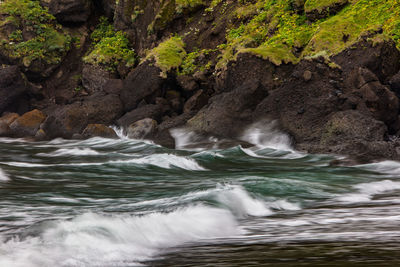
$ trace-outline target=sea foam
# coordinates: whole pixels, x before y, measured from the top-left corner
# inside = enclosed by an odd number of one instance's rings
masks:
[[[179,209],[169,213],[154,213],[143,216],[126,216],[110,217],[92,213],[84,214],[68,221],[57,221],[50,224],[37,236],[33,236],[23,239],[15,238],[7,241],[3,241],[0,245],[0,266],[14,267],[19,266],[104,266],[135,266],[141,261],[147,260],[158,254],[164,249],[184,244],[184,243],[239,235],[240,231],[235,218],[228,210],[197,205]]]

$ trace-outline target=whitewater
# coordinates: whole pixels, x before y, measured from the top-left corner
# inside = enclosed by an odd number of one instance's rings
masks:
[[[14,267],[71,266],[294,266],[394,266],[399,264],[400,234],[400,162],[387,161],[351,166],[338,166],[333,164],[341,155],[312,155],[294,150],[289,136],[277,130],[274,122],[267,124],[253,124],[240,138],[249,145],[236,144],[226,148],[226,141],[210,136],[204,137],[185,129],[176,129],[171,133],[176,140],[176,149],[168,149],[148,141],[127,139],[119,130],[119,139],[94,138],[86,140],[67,140],[59,139],[43,142],[31,142],[21,139],[0,138],[0,266]]]

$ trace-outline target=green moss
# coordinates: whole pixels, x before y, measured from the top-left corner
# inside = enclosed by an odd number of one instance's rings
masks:
[[[115,31],[112,25],[103,16],[100,20],[99,25],[91,35],[91,38],[93,42],[93,48],[88,56],[84,57],[84,62],[89,64],[98,65],[103,67],[109,71],[115,72],[120,64],[124,64],[128,67],[134,66],[136,59],[136,55],[133,49],[131,49],[129,42],[125,33],[121,31]]]
[[[61,31],[61,26],[57,24],[54,17],[48,13],[48,10],[39,5],[39,1],[19,0],[5,0],[0,6],[0,12],[3,16],[0,27],[2,39],[0,45],[3,54],[10,58],[18,61],[26,67],[29,67],[33,61],[38,61],[47,64],[58,64],[62,59],[70,48],[71,42],[71,37],[67,34]],[[14,28],[14,31],[7,35],[7,28]]]
[[[147,59],[154,59],[157,65],[162,71],[162,75],[165,76],[167,72],[173,69],[177,69],[182,63],[186,55],[186,52],[184,48],[184,43],[181,37],[175,36],[161,43],[148,54]]]
[[[385,35],[396,41],[400,48],[400,5],[398,0],[352,0],[349,5],[335,15],[310,23],[304,14],[299,13],[292,1],[276,0],[260,0],[239,4],[233,14],[236,20],[242,20],[241,24],[227,30],[226,37],[227,41],[221,52],[221,57],[216,67],[222,68],[230,61],[235,59],[238,53],[252,53],[270,60],[275,64],[288,63],[296,63],[303,58],[324,53],[328,59],[331,55],[339,53],[359,40],[363,35],[370,35],[383,29]],[[305,5],[307,9],[319,9],[337,2],[344,2],[340,0],[309,0]]]
[[[319,11],[319,12],[337,4],[341,5],[346,3],[349,1],[347,0],[307,0],[304,7],[306,12],[309,12],[315,10]]]
[[[213,53],[217,51],[217,49],[205,49],[199,50],[197,49],[193,52],[189,53],[184,57],[179,69],[178,74],[181,75],[191,75],[198,71],[202,71],[210,69],[212,62],[207,60],[206,57]],[[204,58],[207,63],[203,63],[201,59],[199,58]]]

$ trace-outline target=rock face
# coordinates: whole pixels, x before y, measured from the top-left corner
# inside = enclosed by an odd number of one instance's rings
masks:
[[[27,92],[28,88],[27,83],[23,76],[20,72],[16,66],[10,66],[6,67],[0,67],[0,114],[4,112],[7,108],[16,103],[22,95]]]
[[[113,129],[102,124],[89,124],[84,130],[82,133],[82,136],[86,138],[96,137],[111,138],[116,138],[118,137],[116,133]]]
[[[148,118],[141,120],[129,125],[127,132],[128,137],[132,139],[141,139],[150,138],[156,131],[157,127],[157,123],[155,120]]]
[[[35,136],[42,122],[46,119],[46,115],[42,112],[36,109],[31,111],[24,114],[13,121],[9,126],[14,136],[19,137],[31,137]]]
[[[90,15],[91,11],[91,4],[92,4],[90,0],[42,0],[48,7],[51,14],[55,16],[57,20],[61,23],[82,23],[87,21]]]
[[[124,81],[124,85],[123,89],[121,93],[121,99],[123,102],[125,111],[129,111],[137,107],[140,101],[144,99],[148,100],[148,103],[157,96],[157,92],[160,96],[163,85],[165,81],[160,75],[161,70],[157,67],[153,66],[150,62],[145,62],[132,71],[127,77]]]
[[[97,66],[86,64],[83,69],[82,74],[82,84],[85,89],[91,94],[97,92],[101,92],[105,91],[107,87],[111,87],[110,85],[110,81],[113,77],[110,73]]]

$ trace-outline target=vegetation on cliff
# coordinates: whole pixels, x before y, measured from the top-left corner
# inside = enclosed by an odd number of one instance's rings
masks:
[[[91,37],[93,44],[93,48],[87,56],[83,59],[85,63],[88,63],[94,65],[99,65],[112,72],[115,72],[117,68],[120,64],[124,64],[127,67],[133,67],[136,61],[136,55],[134,51],[131,47],[125,33],[121,31],[116,31],[113,26],[113,25],[108,22],[107,18],[102,17],[98,26],[91,35]]]
[[[60,25],[56,23],[55,17],[48,13],[48,10],[40,5],[39,1],[21,0],[8,0],[0,4],[0,35],[1,39],[0,44],[1,53],[6,57],[13,60],[26,67],[31,67],[31,63],[42,64],[59,64],[66,53],[70,49],[71,41],[71,37],[63,31]]]

